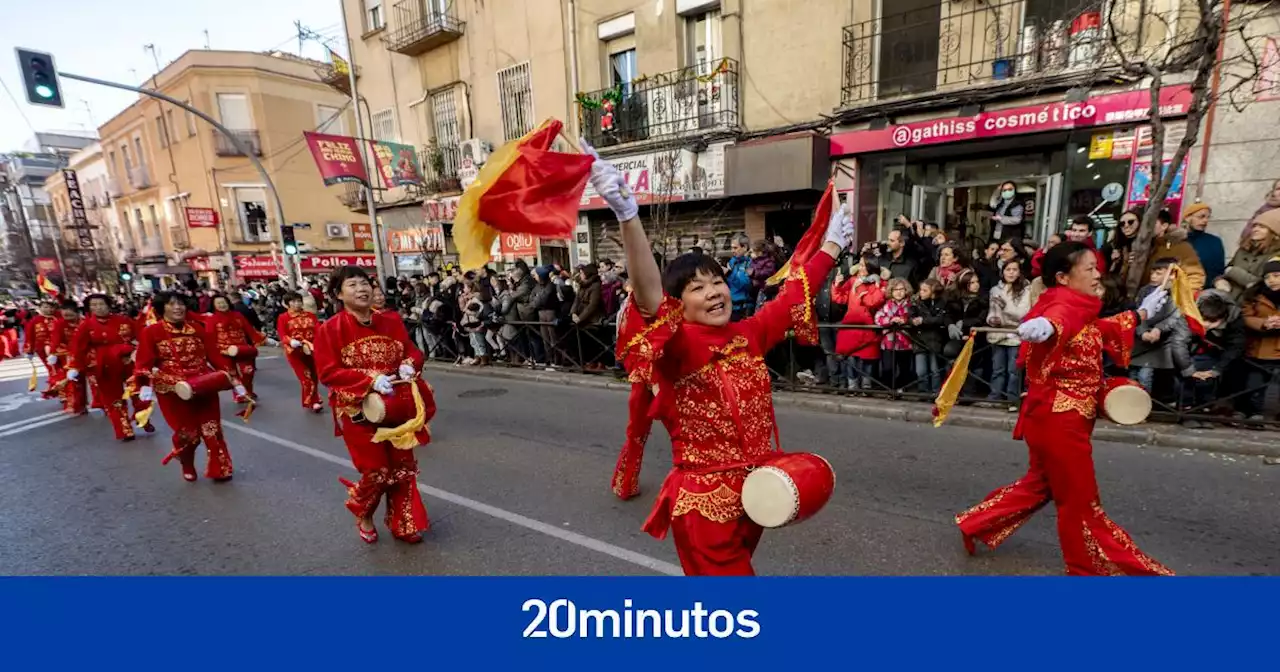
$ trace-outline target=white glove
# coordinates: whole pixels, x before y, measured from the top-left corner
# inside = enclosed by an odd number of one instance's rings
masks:
[[[144,386],[139,390],[138,397],[140,401],[147,402],[153,401],[154,397],[154,392],[152,386]]]
[[[839,208],[833,210],[828,225],[824,242],[836,243],[842,250],[848,246],[854,235],[854,226],[851,212],[847,203],[841,202]]]
[[[580,139],[580,145],[584,153],[595,158],[591,170],[590,182],[598,194],[604,199],[620,222],[626,221],[638,217],[638,204],[621,174],[612,164],[600,158],[595,149],[584,139]]]
[[[57,363],[58,359],[57,355],[51,355],[53,354],[49,355],[47,359],[49,364],[51,365],[55,365]]]
[[[952,340],[963,340],[963,333],[959,323],[954,324],[948,325],[947,329],[949,338]]]
[[[279,345],[278,341],[274,339],[269,338],[265,340],[264,345],[271,347],[275,347]]]
[[[1044,317],[1038,317],[1022,323],[1017,327],[1018,335],[1021,340],[1033,343],[1041,343],[1050,339],[1055,334],[1055,329],[1052,323]]]
[[[242,397],[246,396],[247,392],[246,388],[242,385],[235,385],[234,388],[234,392],[236,396]]]
[[[239,351],[237,346],[230,346],[227,350],[227,356],[232,358],[236,357]]]
[[[411,364],[401,364],[399,368],[399,375],[402,380],[409,380],[417,372]]]
[[[1162,287],[1158,287],[1145,297],[1139,306],[1139,311],[1145,314],[1146,319],[1152,317],[1159,312],[1164,306],[1168,300],[1169,296],[1168,291]]]
[[[391,394],[393,388],[391,378],[385,375],[379,375],[374,381],[372,387],[374,391],[383,394]]]
[[[78,379],[79,374],[78,370],[70,369],[66,372],[66,376],[69,380],[74,381]]]
[[[302,347],[302,343],[296,339],[291,339],[289,343],[290,347],[295,349]]]

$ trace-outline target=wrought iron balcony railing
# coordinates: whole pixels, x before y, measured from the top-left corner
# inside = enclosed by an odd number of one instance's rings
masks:
[[[577,95],[578,110],[584,135],[596,148],[637,142],[661,140],[719,130],[737,129],[739,121],[738,62],[725,58],[713,63],[704,62],[678,70],[638,79],[612,88]]]
[[[935,0],[925,6],[849,25],[843,29],[844,64],[841,106],[848,107],[900,98],[1004,84],[1033,83],[1041,85],[1056,79],[1088,78],[1116,60],[1105,10],[1111,12],[1116,29],[1135,36],[1142,35],[1143,15],[1129,6],[1137,0],[1061,0],[1055,3],[1043,3],[1050,13],[1031,13],[1028,0],[990,0],[982,3]]]
[[[349,71],[344,68],[339,68],[332,64],[327,64],[315,69],[317,75],[321,82],[349,96],[351,92]],[[360,68],[356,66],[355,74],[358,79],[360,75]]]
[[[461,165],[461,151],[459,145],[449,145],[432,144],[423,147],[420,152],[420,159],[423,169],[423,184],[422,191],[426,194],[434,194],[461,191],[461,185],[459,177],[459,169]]]
[[[416,56],[458,39],[463,35],[465,24],[455,16],[451,6],[442,9],[437,6],[437,0],[403,0],[393,6],[392,20],[387,34],[383,39],[388,50],[411,56]]]
[[[148,169],[146,165],[138,165],[128,168],[128,179],[129,183],[134,189],[139,190],[146,189],[155,186]]]
[[[256,156],[262,156],[263,152],[259,131],[254,129],[231,129],[231,133]],[[215,146],[216,156],[225,157],[245,156],[244,152],[237,148],[232,141],[218,130],[212,130]]]

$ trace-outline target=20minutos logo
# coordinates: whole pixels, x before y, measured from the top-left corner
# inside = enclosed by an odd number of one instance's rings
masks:
[[[549,602],[536,598],[525,601],[522,607],[522,612],[532,612],[531,620],[523,633],[524,638],[664,638],[728,638],[734,636],[746,639],[753,638],[761,633],[756,610],[743,610],[736,613],[725,610],[707,611],[701,602],[695,602],[692,609],[633,609],[632,599],[625,599],[622,610],[578,609],[573,601],[562,598]]]

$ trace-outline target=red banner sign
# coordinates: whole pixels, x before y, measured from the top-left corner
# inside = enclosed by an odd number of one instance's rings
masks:
[[[430,252],[440,252],[444,250],[444,237],[442,225],[437,224],[429,224],[422,226],[388,231],[388,252],[395,254],[421,254],[425,251]]]
[[[1150,91],[1141,90],[1097,96],[1078,103],[1061,101],[1041,105],[986,111],[969,118],[944,118],[889,126],[879,130],[868,130],[834,134],[830,139],[830,152],[833,157],[986,138],[1137,122],[1148,119],[1150,108]],[[1182,85],[1162,89],[1159,111],[1162,117],[1184,116],[1188,111],[1191,99],[1190,87]]]
[[[351,226],[354,243],[354,249],[358,251],[373,251],[375,249],[371,223],[352,223]]]
[[[189,228],[216,228],[219,223],[219,216],[218,211],[212,208],[192,207],[186,207],[185,212],[187,221]]]
[[[359,182],[368,185],[368,176],[356,140],[350,137],[304,132],[304,136],[325,184],[330,185],[345,182]]]
[[[307,255],[300,258],[300,265],[303,273],[327,273],[336,268],[349,265],[354,265],[361,268],[372,269],[376,268],[376,256],[372,254],[343,254],[325,255]]]
[[[268,279],[275,279],[285,274],[283,266],[270,256],[235,256],[234,261],[238,276],[245,278]]]
[[[499,237],[499,248],[501,260],[513,260],[519,258],[536,258],[538,251],[538,237],[526,234],[501,233]]]
[[[187,260],[187,262],[192,271],[197,272],[205,272],[217,270],[209,257],[195,257]]]
[[[60,275],[60,267],[56,258],[52,257],[38,257],[34,259],[34,265],[37,273],[45,276],[54,275]]]

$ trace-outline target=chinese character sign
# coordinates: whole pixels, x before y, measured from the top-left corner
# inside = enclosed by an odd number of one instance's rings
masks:
[[[395,143],[378,141],[370,143],[377,167],[385,187],[390,188],[412,184],[421,185],[423,181],[421,171],[416,153],[412,146]]]
[[[304,136],[326,186],[344,182],[357,182],[369,185],[368,175],[358,149],[356,140],[350,137],[304,132]]]
[[[354,243],[354,249],[360,251],[374,251],[374,245],[372,227],[370,223],[353,223],[351,226]]]

